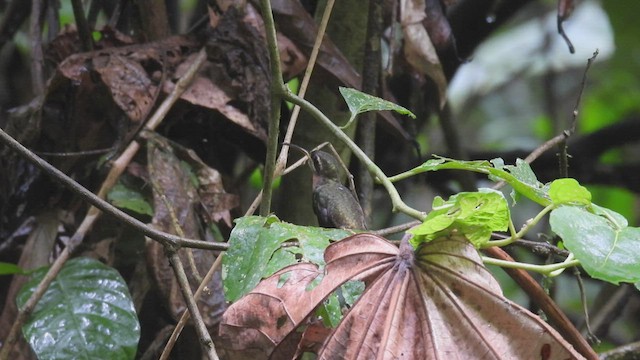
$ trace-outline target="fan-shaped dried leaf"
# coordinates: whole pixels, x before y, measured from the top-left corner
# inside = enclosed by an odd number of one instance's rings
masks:
[[[579,359],[583,358],[547,324],[523,308],[504,298],[497,283],[483,265],[477,251],[465,238],[458,236],[443,238],[424,244],[415,252],[405,238],[399,250],[381,238],[367,234],[359,234],[333,244],[325,252],[327,266],[321,282],[311,290],[306,289],[320,274],[317,268],[304,263],[288,267],[263,282],[249,295],[230,307],[224,316],[221,331],[223,337],[232,342],[234,349],[252,349],[254,355],[268,356],[288,334],[298,326],[320,301],[343,282],[351,278],[365,280],[367,288],[361,297],[326,341],[318,356],[319,359]]]

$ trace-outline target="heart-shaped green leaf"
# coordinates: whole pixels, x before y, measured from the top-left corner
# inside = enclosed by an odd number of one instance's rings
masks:
[[[592,277],[616,284],[620,282],[629,282],[634,283],[640,281],[640,254],[638,250],[640,243],[640,228],[628,227],[610,221],[616,217],[606,217],[594,214],[582,207],[564,206],[552,211],[550,218],[551,229],[562,238],[566,248],[570,250],[581,263],[583,267]]]

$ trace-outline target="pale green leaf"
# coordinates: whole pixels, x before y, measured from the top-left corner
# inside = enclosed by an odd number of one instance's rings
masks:
[[[548,196],[548,188],[536,179],[528,164],[522,160],[518,161],[516,166],[508,165],[503,165],[503,161],[499,159],[494,159],[490,162],[485,160],[465,161],[451,159],[440,157],[436,157],[435,159],[431,159],[410,171],[412,174],[416,174],[427,171],[448,170],[463,170],[476,172],[486,174],[491,180],[503,180],[513,187],[514,190],[533,201],[545,206],[550,205],[551,201]]]
[[[463,192],[452,196],[444,203],[438,197],[434,201],[434,210],[429,213],[423,223],[408,232],[414,235],[411,243],[416,246],[423,242],[428,242],[449,232],[456,231],[466,236],[477,248],[488,241],[493,231],[503,231],[508,228],[509,220],[509,212],[508,205],[501,193],[488,189],[482,189],[478,192]]]
[[[583,207],[569,206],[563,206],[551,212],[550,223],[552,230],[562,238],[566,248],[572,252],[590,276],[616,284],[623,282],[635,283],[640,281],[640,254],[638,250],[640,242],[640,228],[628,227],[619,227],[604,216],[593,214]]]
[[[551,184],[549,190],[549,196],[555,205],[565,204],[572,204],[572,203],[585,205],[589,205],[591,202],[591,193],[586,188],[582,186],[573,178],[565,178],[554,180]]]

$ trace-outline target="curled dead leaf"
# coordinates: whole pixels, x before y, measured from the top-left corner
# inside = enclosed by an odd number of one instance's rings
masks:
[[[404,53],[408,62],[417,72],[430,78],[436,85],[438,89],[439,101],[441,107],[445,105],[446,99],[447,82],[444,72],[433,43],[428,32],[423,23],[427,16],[425,12],[426,8],[425,0],[401,0],[400,17],[404,35]]]
[[[220,333],[230,349],[246,356],[249,351],[254,358],[292,358],[291,345],[282,350],[284,340],[302,325],[318,304],[340,285],[351,278],[366,281],[366,290],[337,327],[328,337],[317,355],[319,359],[583,359],[553,328],[538,317],[504,297],[497,282],[483,265],[475,248],[462,236],[446,237],[421,245],[415,252],[405,237],[399,249],[380,237],[368,234],[359,234],[330,245],[325,252],[326,267],[324,273],[311,264],[300,264],[287,267],[259,284],[256,289],[230,307],[223,317]],[[309,286],[323,274],[316,287]]]
[[[199,207],[197,190],[192,180],[193,175],[176,155],[172,146],[158,135],[148,142],[147,153],[150,179],[153,183],[154,209],[153,226],[163,231],[191,238],[204,238],[201,229],[205,227],[200,222],[197,211]],[[177,320],[187,308],[162,245],[154,241],[149,241],[146,249],[149,271],[155,282],[172,317]],[[210,329],[215,329],[226,306],[223,295],[220,272],[218,270],[207,285],[210,296],[203,296],[198,301],[198,305],[202,312],[205,323]],[[187,275],[193,291],[199,286],[199,278],[205,274],[216,258],[211,251],[196,249],[180,249],[178,253],[187,270]]]

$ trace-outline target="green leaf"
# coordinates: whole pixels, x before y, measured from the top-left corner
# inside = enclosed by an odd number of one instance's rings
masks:
[[[230,247],[223,259],[223,266],[222,271],[225,296],[228,301],[235,301],[254,288],[261,279],[286,266],[302,261],[310,262],[324,267],[324,250],[329,244],[330,240],[339,240],[352,234],[348,231],[337,229],[330,229],[300,226],[281,222],[274,216],[266,217],[251,216],[237,219],[229,240]],[[297,246],[284,246],[286,242],[297,241]]]
[[[68,261],[48,289],[23,328],[24,335],[39,359],[134,359],[140,334],[140,328],[132,300],[128,291],[127,285],[117,271],[95,260],[87,258],[78,258]],[[43,268],[36,271],[31,279],[23,286],[17,297],[17,306],[22,307],[45,275],[47,268]]]
[[[549,190],[549,196],[555,205],[566,204],[576,204],[589,205],[591,202],[591,193],[586,188],[582,186],[574,178],[564,178],[555,180],[551,184]]]
[[[548,188],[537,180],[530,167],[525,161],[521,160],[517,161],[516,165],[503,165],[502,159],[493,159],[491,162],[482,160],[478,161],[465,161],[450,159],[442,157],[436,157],[435,159],[431,159],[410,171],[412,174],[416,174],[427,171],[448,170],[463,170],[481,173],[488,175],[491,180],[503,180],[513,187],[515,191],[536,202],[544,206],[550,205],[551,201],[548,196]]]
[[[433,200],[433,211],[429,213],[423,223],[408,232],[414,235],[411,241],[414,246],[418,246],[421,242],[427,242],[453,231],[464,234],[477,248],[489,241],[492,232],[507,230],[509,222],[509,212],[508,205],[502,193],[489,189],[480,189],[480,192],[464,192],[451,196],[445,203],[440,197]]]
[[[590,212],[584,208],[573,206],[563,206],[551,212],[550,221],[552,230],[562,238],[566,248],[570,250],[580,262],[590,276],[616,284],[620,282],[627,282],[634,283],[640,281],[640,253],[638,249],[640,238],[640,228],[627,227],[610,221],[618,216],[601,216]],[[602,214],[608,214],[609,211]]]
[[[395,111],[401,114],[410,116],[410,117],[415,119],[416,117],[411,111],[403,107],[388,101],[362,92],[351,88],[340,87],[339,90],[348,106],[351,113],[351,116],[348,122],[344,127],[347,127],[355,118],[359,114],[370,111],[379,111],[388,110]]]
[[[26,272],[21,268],[17,265],[12,263],[0,262],[0,275],[19,274],[25,274],[28,272]]]
[[[326,326],[330,328],[334,328],[338,326],[342,318],[341,306],[338,297],[335,293],[332,293],[319,307],[316,314],[322,317],[323,323]]]
[[[136,212],[141,214],[153,216],[153,210],[151,206],[144,198],[141,193],[127,187],[121,183],[117,183],[108,193],[107,198],[114,206]]]

